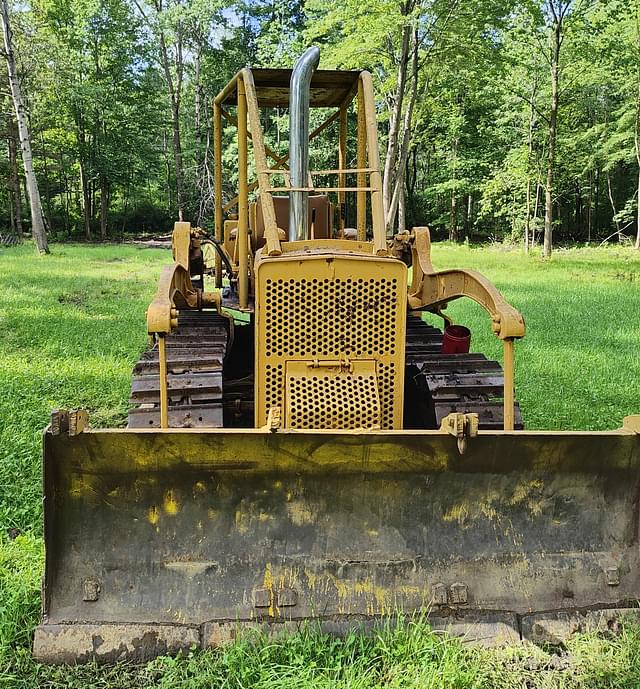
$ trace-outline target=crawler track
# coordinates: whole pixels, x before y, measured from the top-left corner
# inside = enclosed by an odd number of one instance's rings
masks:
[[[176,428],[215,427],[252,427],[254,415],[254,378],[249,370],[243,370],[233,363],[234,351],[227,358],[228,336],[228,320],[210,312],[193,312],[180,315],[178,329],[167,338],[169,405],[169,425]],[[478,413],[480,429],[501,429],[503,424],[503,373],[500,364],[477,353],[446,355],[441,353],[442,331],[413,316],[407,322],[406,361],[407,396],[406,406],[412,408],[411,416],[405,415],[405,426],[409,428],[438,428],[443,417],[453,412]],[[159,399],[158,351],[157,345],[143,353],[134,368],[130,403],[135,406],[129,412],[129,428],[155,428],[160,426]],[[252,330],[247,325],[236,328],[237,339],[236,347],[241,346],[246,350],[235,359],[253,361],[248,342],[252,341]],[[523,428],[520,410],[516,404],[516,428]]]
[[[490,360],[481,353],[455,354],[441,354],[442,332],[437,328],[430,326],[419,318],[411,316],[407,322],[406,360],[407,376],[411,377],[420,395],[428,400],[420,427],[439,427],[441,420],[451,412],[478,413],[480,429],[501,429],[503,425],[503,390],[504,380],[502,368],[498,362]],[[521,429],[523,425],[519,407],[516,403],[515,416],[515,429]]]
[[[169,404],[169,426],[179,428],[206,427],[223,427],[223,367],[228,341],[228,320],[214,313],[193,311],[181,314],[178,328],[166,338]],[[159,354],[157,344],[153,348],[145,351],[134,367],[130,400],[134,406],[129,412],[128,423],[129,428],[156,428],[160,426],[159,394]]]

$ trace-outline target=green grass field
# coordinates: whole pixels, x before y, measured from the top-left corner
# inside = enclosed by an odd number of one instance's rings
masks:
[[[415,620],[371,638],[328,639],[310,631],[287,640],[246,639],[218,652],[202,652],[180,659],[161,658],[145,666],[50,668],[35,664],[30,657],[31,636],[39,614],[39,586],[43,559],[40,471],[40,434],[53,407],[85,407],[95,427],[125,424],[131,369],[146,341],[144,316],[162,264],[170,260],[169,252],[126,246],[92,246],[54,245],[51,257],[38,258],[29,245],[0,251],[0,501],[0,687],[384,687],[640,687],[640,629],[628,625],[617,638],[580,637],[571,641],[562,658],[533,648],[477,650],[430,632],[425,622]],[[527,428],[603,430],[620,426],[624,414],[640,413],[640,256],[629,249],[576,249],[557,251],[551,263],[501,247],[477,248],[444,245],[433,247],[436,268],[463,267],[483,271],[525,315],[529,335],[516,346],[517,392]],[[475,304],[458,302],[449,307],[450,316],[472,328],[474,349],[499,358],[502,347],[491,333],[486,315]]]

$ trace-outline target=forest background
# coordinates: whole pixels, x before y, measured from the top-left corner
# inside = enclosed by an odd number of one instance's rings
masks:
[[[640,0],[249,0],[245,3],[214,0],[15,0],[9,8],[17,72],[25,102],[45,224],[50,239],[116,239],[127,233],[166,232],[178,216],[202,226],[212,226],[211,104],[218,91],[242,66],[288,67],[310,43],[321,46],[321,68],[370,69],[376,88],[388,231],[429,224],[436,237],[459,241],[514,240],[526,244],[560,242],[624,241],[640,246]],[[0,226],[15,234],[30,231],[30,215],[20,161],[20,144],[8,80],[0,89]],[[287,150],[287,112],[283,110],[262,114],[269,143],[278,151]],[[236,146],[232,126],[224,133],[225,197],[234,196]],[[335,146],[316,144],[311,155],[318,167],[329,167]]]

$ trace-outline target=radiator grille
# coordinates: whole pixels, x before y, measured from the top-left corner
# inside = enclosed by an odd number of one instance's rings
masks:
[[[398,285],[396,279],[360,279],[339,280],[321,279],[290,279],[266,280],[265,315],[267,321],[265,347],[267,356],[311,357],[324,356],[331,358],[344,354],[356,356],[391,355],[395,353],[395,328]]]
[[[270,406],[281,406],[286,428],[400,428],[402,423],[402,398],[404,371],[404,344],[406,309],[406,267],[398,261],[368,256],[326,256],[299,255],[259,260],[256,273],[258,314],[256,388],[256,425],[265,425]],[[329,361],[363,363],[367,360],[372,367],[363,378],[343,376],[338,380],[332,375],[325,380],[324,373],[305,375],[293,385],[287,373],[291,364],[320,362],[321,368]]]

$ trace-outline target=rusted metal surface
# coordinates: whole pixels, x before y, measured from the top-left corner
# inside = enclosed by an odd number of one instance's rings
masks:
[[[221,427],[223,423],[223,366],[228,340],[228,320],[211,311],[195,311],[180,314],[178,328],[165,337],[167,368],[168,426],[174,428],[209,427]],[[161,424],[160,405],[160,385],[158,343],[152,349],[145,351],[134,367],[130,401],[135,406],[129,411],[128,424],[130,428],[159,428]]]
[[[397,612],[431,608],[433,616],[481,620],[488,614],[514,615],[516,634],[530,615],[632,605],[640,596],[637,504],[640,490],[640,436],[628,429],[610,433],[480,432],[461,457],[453,437],[436,432],[413,431],[326,432],[230,430],[86,431],[76,436],[45,434],[45,514],[47,558],[43,634],[54,625],[99,624],[103,625],[178,624],[192,626],[231,621],[277,624],[316,618],[348,624]],[[95,600],[86,600],[86,581],[99,593]]]
[[[474,413],[478,415],[480,430],[502,429],[504,421],[504,406],[502,401],[504,382],[502,369],[498,362],[489,360],[482,354],[475,353],[450,355],[441,353],[442,331],[413,316],[407,320],[407,337],[406,352],[407,378],[411,377],[418,390],[417,394],[424,400],[429,400],[419,428],[439,428],[444,418],[451,414],[465,414]],[[515,429],[523,429],[523,423],[519,405],[515,404]],[[405,398],[405,406],[412,403]],[[412,427],[419,425],[415,421]]]
[[[84,624],[41,625],[35,632],[34,653],[40,661],[52,663],[82,663],[91,660],[108,663],[124,660],[141,662],[161,654],[186,652],[194,648],[212,648],[222,646],[249,632],[259,632],[275,638],[298,632],[305,628],[316,629],[321,632],[340,636],[353,631],[363,634],[370,634],[394,621],[392,617],[355,619],[337,616],[330,619],[317,618],[312,621],[285,620],[275,623],[260,621],[215,621],[196,627],[185,625],[138,625]],[[429,621],[433,629],[463,638],[463,642],[486,646],[493,646],[520,642],[516,615],[493,614],[480,617],[471,615],[443,617],[430,616]]]
[[[47,624],[37,628],[34,639],[34,655],[41,662],[73,664],[94,660],[105,663],[113,663],[124,660],[139,662],[151,659],[159,655],[174,654],[180,651],[188,652],[191,648],[200,646],[200,628],[183,625],[130,624],[124,625],[98,624],[59,625]]]
[[[360,73],[359,71],[316,70],[311,81],[310,96],[310,107],[339,107],[355,90]],[[252,69],[258,103],[259,107],[287,107],[289,100],[289,84],[292,70],[278,69]],[[237,90],[233,87],[225,89],[216,99],[217,104],[237,105]]]

